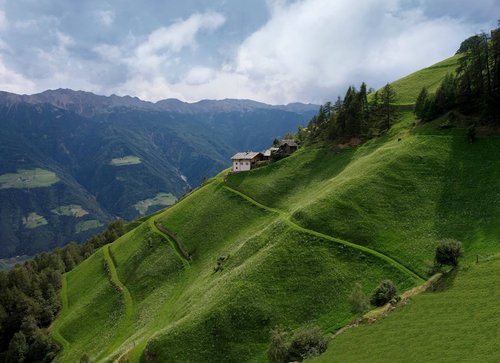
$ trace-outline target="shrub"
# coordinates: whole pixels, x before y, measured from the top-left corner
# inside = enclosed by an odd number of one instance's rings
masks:
[[[282,327],[277,327],[271,331],[271,343],[267,353],[268,355],[269,362],[276,363],[282,363],[300,361],[317,356],[326,351],[328,343],[328,338],[322,334],[321,330],[318,327],[306,328],[299,330],[294,334],[290,342],[288,342],[288,334]]]
[[[351,307],[351,311],[354,313],[361,313],[367,310],[369,306],[368,303],[368,299],[365,293],[363,292],[362,287],[358,282],[354,287],[351,293],[349,300]]]
[[[276,363],[280,363],[287,362],[288,353],[287,336],[287,332],[283,328],[277,327],[271,331],[271,343],[267,353],[268,355],[269,362]]]
[[[318,327],[300,329],[293,337],[288,352],[288,361],[301,361],[312,357],[317,356],[326,351],[328,343],[328,338],[324,336]]]
[[[443,239],[439,244],[436,249],[435,258],[436,263],[442,265],[449,265],[453,267],[457,266],[459,262],[459,258],[463,256],[463,252],[461,243],[453,239]]]
[[[377,287],[374,291],[371,297],[370,301],[372,305],[378,306],[382,306],[392,300],[396,295],[396,288],[394,284],[391,280],[383,280]]]

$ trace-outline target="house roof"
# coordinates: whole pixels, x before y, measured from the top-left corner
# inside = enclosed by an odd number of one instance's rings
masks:
[[[237,153],[233,156],[232,156],[231,160],[249,160],[253,159],[260,154],[261,155],[263,154],[259,152],[240,152],[238,153]]]
[[[282,146],[286,144],[288,144],[290,146],[298,146],[295,140],[291,139],[284,139],[280,141],[280,146]]]

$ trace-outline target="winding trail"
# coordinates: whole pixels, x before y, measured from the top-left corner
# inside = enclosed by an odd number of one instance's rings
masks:
[[[226,185],[222,186],[227,190],[238,195],[258,207],[267,211],[278,215],[287,225],[296,230],[343,245],[355,249],[359,250],[383,260],[415,280],[415,282],[419,284],[423,283],[425,279],[399,262],[388,256],[380,252],[367,247],[363,246],[337,238],[312,230],[302,227],[291,220],[288,214],[280,210],[268,207],[257,201],[245,194]]]
[[[61,322],[60,315],[54,322],[50,329],[54,338],[63,348],[62,353],[59,357],[59,361],[64,355],[65,351],[69,350],[70,343],[66,340],[62,334],[59,329],[59,322]],[[66,311],[68,308],[67,284],[66,274],[62,274],[60,296],[62,302],[62,306],[60,311]]]
[[[170,235],[166,233],[159,229],[154,218],[149,218],[148,223],[152,231],[160,235],[167,240],[178,257],[186,268],[190,268],[191,267],[189,263],[190,257],[182,246],[179,241],[174,241]],[[160,224],[161,228],[165,228],[165,227]]]
[[[134,303],[130,292],[126,286],[120,280],[115,266],[110,254],[110,243],[102,248],[105,263],[108,265],[111,282],[114,286],[118,288],[120,293],[123,297],[124,301],[125,312],[123,320],[121,323],[122,328],[116,330],[121,332],[115,339],[113,343],[98,357],[99,359],[111,353],[119,346],[123,343],[123,336],[127,333],[127,327],[132,326],[134,322]]]

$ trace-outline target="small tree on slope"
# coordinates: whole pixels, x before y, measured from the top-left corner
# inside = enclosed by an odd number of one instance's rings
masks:
[[[459,262],[459,258],[463,256],[462,244],[458,241],[453,239],[443,239],[439,244],[436,249],[435,258],[435,262],[440,265],[448,265],[454,267],[458,266]]]

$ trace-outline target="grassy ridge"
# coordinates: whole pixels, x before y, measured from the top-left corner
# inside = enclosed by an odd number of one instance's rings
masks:
[[[397,97],[396,102],[402,105],[407,105],[414,104],[419,93],[423,87],[427,88],[430,93],[435,92],[439,86],[443,78],[448,74],[454,74],[457,67],[460,55],[457,55],[452,57],[431,66],[418,71],[391,83],[391,84],[396,92]]]
[[[500,259],[471,266],[470,269],[460,271],[457,276],[450,276],[443,291],[426,293],[417,297],[408,305],[397,310],[385,319],[375,324],[363,326],[349,330],[332,341],[326,353],[312,362],[347,362],[428,361],[451,362],[463,361],[494,362],[498,361],[498,340],[500,336],[500,307],[498,303],[500,296],[500,291],[497,284],[492,283],[492,278],[500,276]]]

